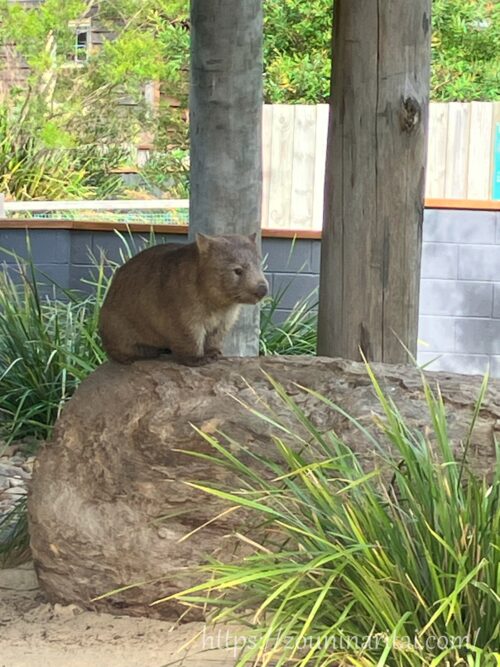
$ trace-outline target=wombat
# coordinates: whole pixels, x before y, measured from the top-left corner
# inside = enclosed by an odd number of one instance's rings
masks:
[[[240,304],[256,304],[268,293],[268,285],[261,268],[261,258],[256,242],[256,234],[248,236],[234,235],[211,237],[199,234],[193,244],[161,244],[142,251],[119,268],[114,276],[100,313],[99,329],[104,349],[111,359],[126,364],[142,359],[154,358],[167,351],[171,352],[175,360],[187,365],[201,365],[220,358],[224,337],[237,319]]]

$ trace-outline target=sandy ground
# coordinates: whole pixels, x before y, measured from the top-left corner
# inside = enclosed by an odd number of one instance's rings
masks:
[[[192,623],[179,626],[166,622],[141,618],[119,617],[80,610],[74,606],[51,605],[46,602],[38,588],[34,572],[29,564],[19,568],[0,571],[0,667],[166,667],[171,665],[177,667],[234,667],[234,649],[220,648],[228,644],[227,630],[210,630],[200,623]],[[189,648],[184,646],[194,639]]]

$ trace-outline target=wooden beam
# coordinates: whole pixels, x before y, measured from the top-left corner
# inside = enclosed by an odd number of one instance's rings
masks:
[[[250,234],[261,230],[262,171],[262,111],[263,103],[262,80],[262,0],[192,0],[191,5],[190,164],[190,220],[189,231],[191,238],[198,232],[216,235],[232,233]],[[259,337],[259,308],[254,306],[245,306],[237,323],[228,337],[226,353],[247,356],[258,355]]]
[[[409,360],[402,343],[416,355],[418,316],[421,242],[426,155],[430,53],[430,18],[431,0],[391,0],[387,1],[335,0],[332,82],[332,103],[329,128],[320,290],[318,354],[360,359],[360,348],[369,359],[396,363]]]

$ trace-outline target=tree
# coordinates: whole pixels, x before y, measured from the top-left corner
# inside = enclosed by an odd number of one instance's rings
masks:
[[[315,104],[328,101],[331,59],[332,0],[264,0],[264,62],[265,66],[264,91],[266,103],[306,103]]]
[[[328,139],[321,265],[318,342],[318,354],[359,360],[361,350],[368,359],[394,363],[408,361],[408,355],[401,342],[414,354],[416,353],[421,244],[428,107],[430,46],[430,0],[394,0],[390,3],[366,3],[359,0],[335,0],[332,83],[332,99]]]
[[[431,84],[432,98],[439,101],[462,100],[494,100],[500,98],[500,3],[489,0],[433,0],[433,22]]]
[[[3,44],[14,44],[18,57],[22,58],[30,71],[25,85],[12,89],[7,100],[2,103],[2,140],[8,147],[7,153],[18,157],[17,163],[38,169],[43,165],[42,156],[55,156],[49,167],[54,168],[59,160],[64,159],[68,176],[72,171],[81,175],[74,197],[93,193],[103,197],[114,183],[109,171],[129,156],[125,147],[136,143],[145,130],[161,129],[167,124],[172,126],[172,114],[162,117],[145,101],[144,86],[152,80],[168,81],[171,96],[187,96],[184,61],[187,57],[189,37],[182,23],[185,0],[125,0],[118,3],[111,0],[46,0],[36,7],[0,0],[0,37]],[[91,49],[85,58],[75,62],[75,25],[89,15],[100,31],[109,35],[100,48]],[[29,198],[47,194],[39,191],[45,180],[33,179],[38,188],[20,193]],[[12,187],[13,180],[9,177],[3,188]],[[166,51],[171,55],[168,60],[163,57]],[[45,181],[50,184],[50,173]]]
[[[442,101],[496,100],[500,98],[500,3],[489,0],[432,0],[432,59],[431,98]],[[265,96],[268,103],[319,103],[328,101],[329,93],[330,63],[329,43],[332,24],[332,0],[264,0],[265,33],[264,38],[265,68]]]
[[[190,231],[191,238],[198,232],[213,234],[260,232],[262,184],[261,151],[262,85],[262,4],[260,0],[191,0],[191,78],[190,101],[191,168]],[[227,351],[243,355],[258,355],[259,307],[245,306],[229,341]]]

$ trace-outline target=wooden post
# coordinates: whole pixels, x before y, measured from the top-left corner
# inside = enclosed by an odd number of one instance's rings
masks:
[[[190,101],[191,172],[190,181],[190,237],[200,232],[214,235],[232,233],[260,233],[262,188],[261,125],[263,97],[262,86],[262,0],[191,0],[191,78]],[[258,355],[259,333],[259,308],[246,305],[228,341],[225,352],[242,356]]]
[[[408,356],[398,339],[415,355],[417,340],[420,265],[429,87],[431,0],[335,0],[333,49],[332,96],[327,155],[324,219],[321,264],[318,354],[360,359],[359,347],[369,359],[396,363],[408,361]]]

